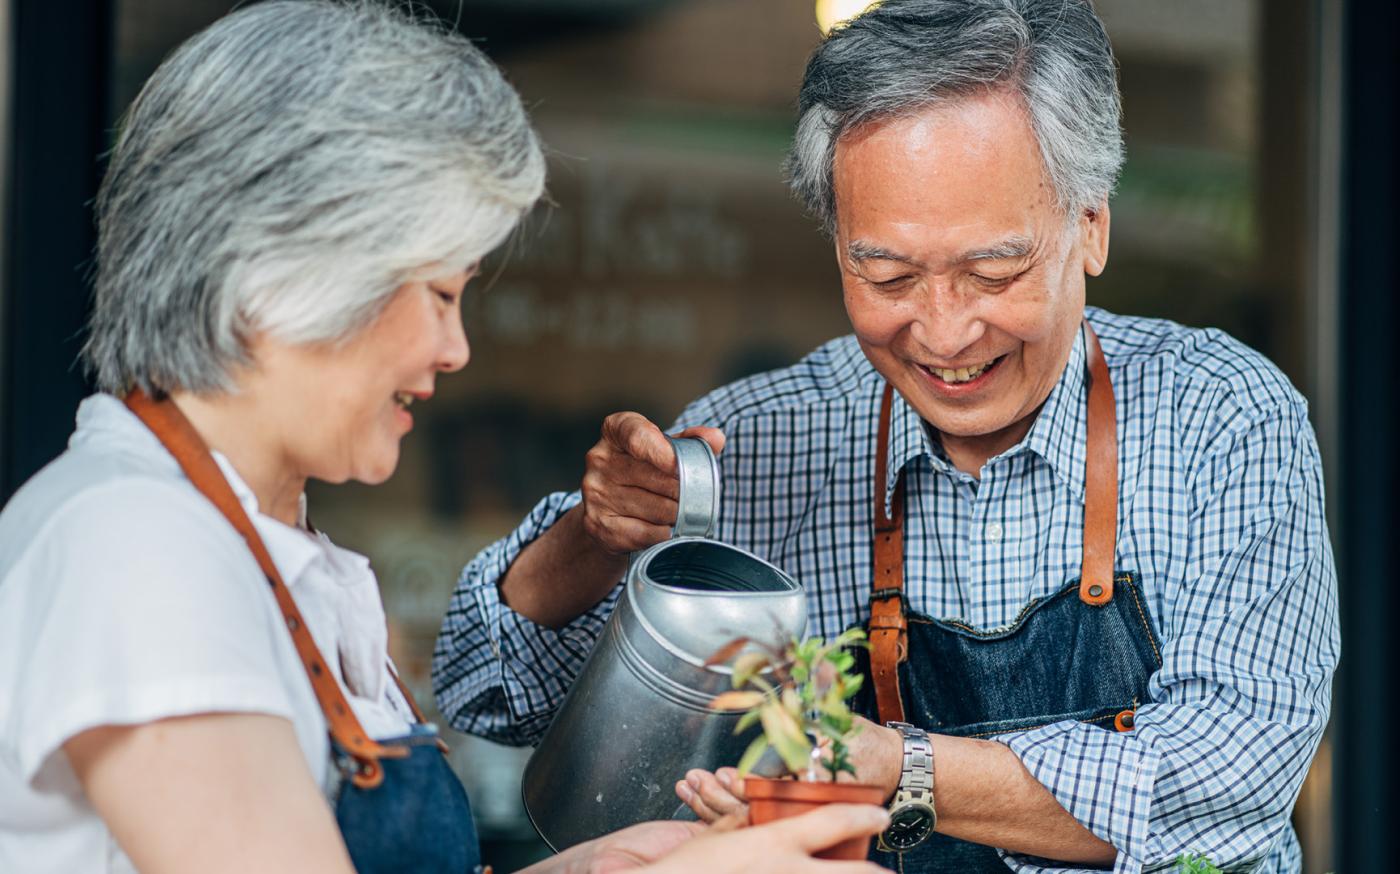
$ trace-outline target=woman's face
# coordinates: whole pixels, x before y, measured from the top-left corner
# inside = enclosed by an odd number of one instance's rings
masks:
[[[401,440],[413,427],[413,408],[433,396],[438,373],[458,371],[468,363],[469,351],[460,305],[465,286],[476,268],[445,276],[402,285],[374,322],[344,342],[315,345],[288,345],[265,337],[251,344],[256,368],[250,387],[276,424],[284,468],[296,476],[336,483],[352,480],[374,485],[387,479],[397,467]]]

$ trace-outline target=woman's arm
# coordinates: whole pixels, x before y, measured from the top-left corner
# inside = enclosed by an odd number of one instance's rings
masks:
[[[632,826],[576,846],[526,869],[522,874],[617,874],[628,871],[638,874],[749,874],[759,859],[766,874],[882,874],[883,869],[866,861],[826,861],[813,858],[813,854],[849,838],[877,834],[889,824],[885,809],[869,805],[831,804],[796,817],[749,828],[740,828],[743,819],[731,816],[707,827],[697,823],[673,821],[648,822]]]
[[[127,726],[97,726],[72,737],[62,745],[86,794],[126,854],[143,874],[170,872],[339,872],[354,872],[330,810],[309,771],[289,720],[261,714],[202,714]]]

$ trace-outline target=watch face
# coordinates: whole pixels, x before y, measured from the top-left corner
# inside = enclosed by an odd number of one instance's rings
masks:
[[[933,820],[931,812],[923,806],[911,805],[897,809],[892,813],[890,824],[883,836],[886,844],[892,849],[899,851],[911,849],[921,843],[932,832]]]

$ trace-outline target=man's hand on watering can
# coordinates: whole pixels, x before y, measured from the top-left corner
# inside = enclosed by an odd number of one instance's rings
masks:
[[[622,412],[608,416],[603,423],[601,439],[586,455],[586,467],[581,486],[584,529],[606,551],[620,555],[636,551],[668,539],[678,511],[679,483],[675,451],[659,427],[637,412]],[[723,450],[725,439],[721,430],[707,427],[693,427],[678,433],[677,437],[702,437],[717,455]]]
[[[585,473],[581,486],[582,500],[521,551],[499,583],[500,598],[507,606],[541,625],[558,630],[595,605],[613,589],[626,571],[629,553],[668,539],[678,513],[679,479],[675,451],[659,428],[637,412],[611,414],[604,422],[600,441],[587,453]],[[692,427],[675,436],[703,438],[716,454],[723,450],[725,438],[718,428]]]

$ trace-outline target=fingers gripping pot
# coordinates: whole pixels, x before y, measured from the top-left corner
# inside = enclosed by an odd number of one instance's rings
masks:
[[[679,809],[672,787],[690,768],[714,769],[737,761],[752,737],[732,734],[741,713],[708,710],[711,697],[731,687],[728,666],[705,667],[704,660],[738,636],[768,641],[802,635],[807,620],[805,596],[801,586],[777,567],[745,551],[711,539],[720,502],[717,460],[703,439],[673,439],[680,476],[679,512],[672,538],[634,555],[615,609],[589,657],[525,769],[521,788],[526,809],[539,835],[556,851],[638,822],[674,817]]]

